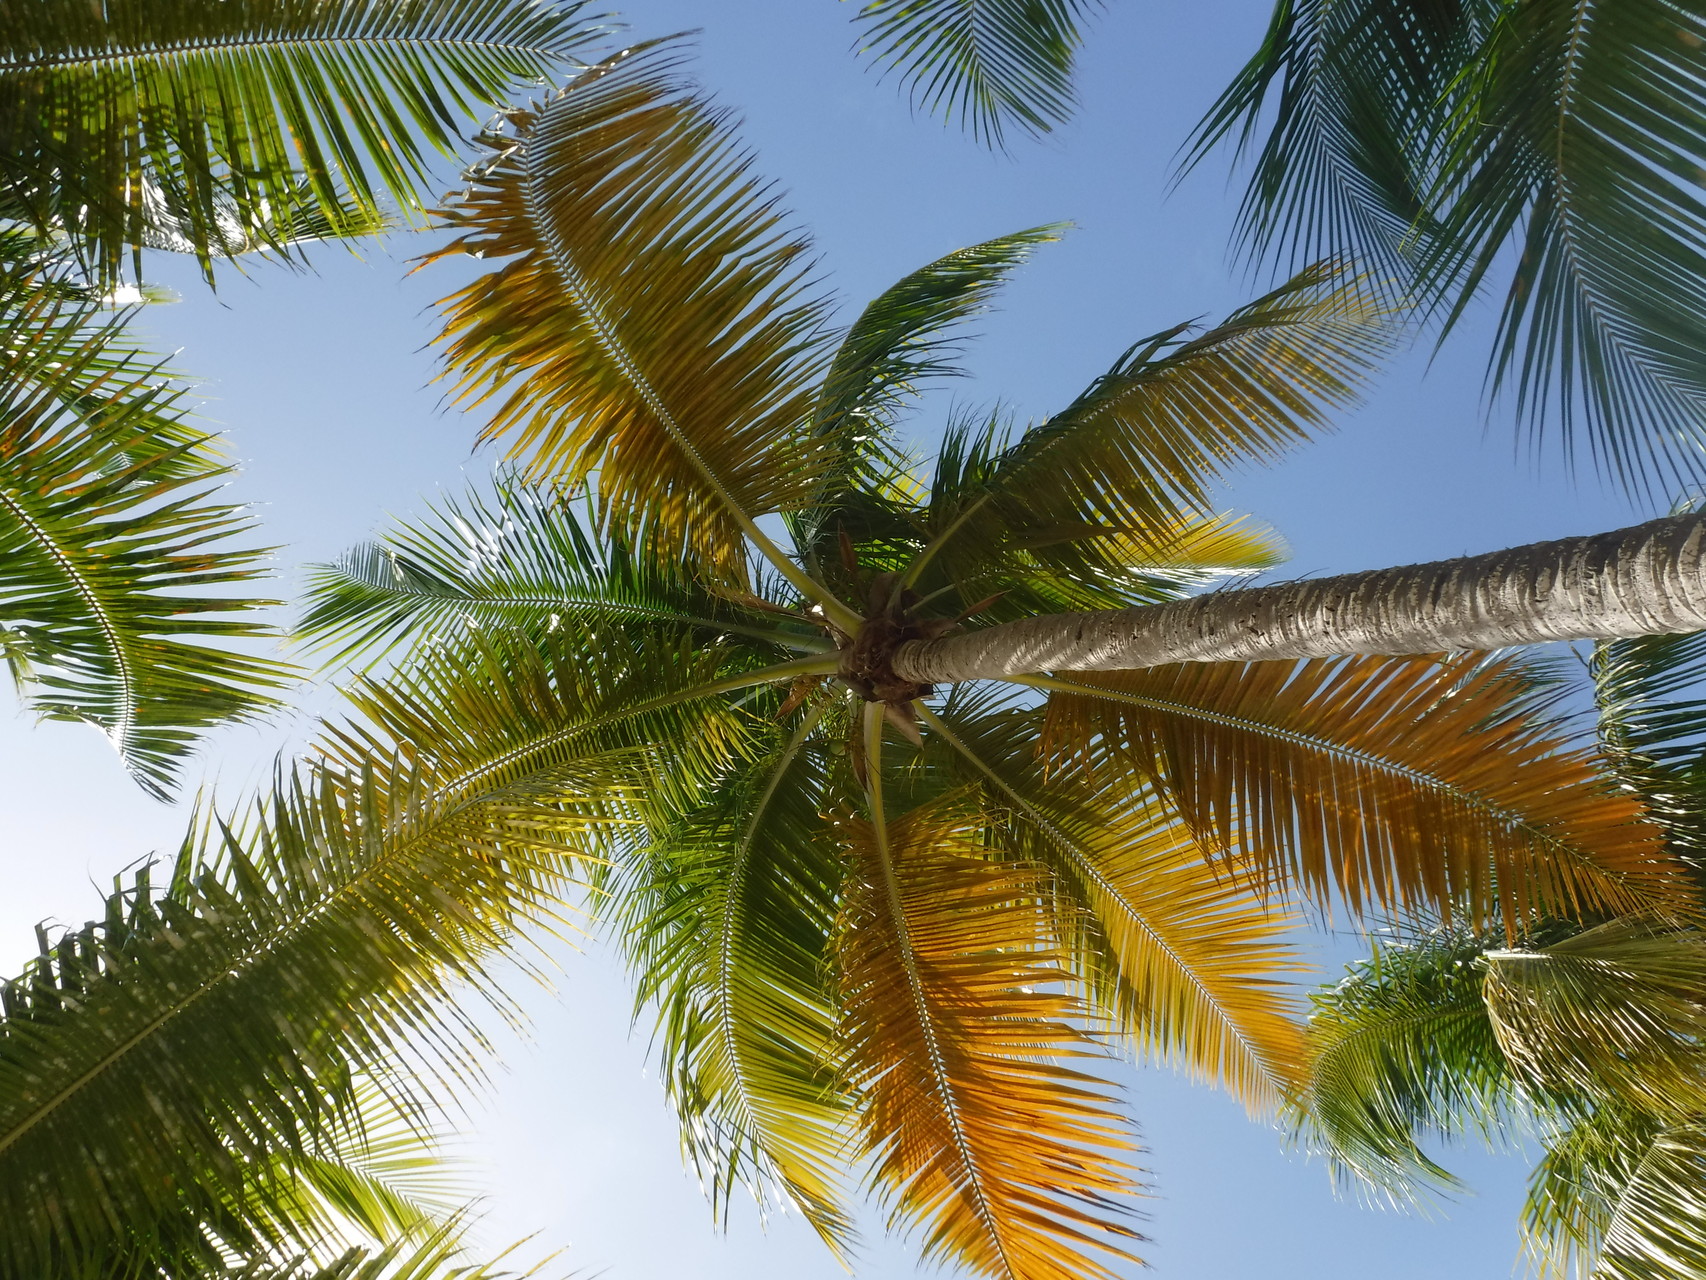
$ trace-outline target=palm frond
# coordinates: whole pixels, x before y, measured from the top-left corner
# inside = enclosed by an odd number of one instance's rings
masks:
[[[1490,363],[1491,382],[1511,386],[1536,446],[1554,429],[1567,458],[1585,441],[1598,470],[1641,492],[1699,480],[1699,418],[1706,401],[1706,341],[1697,325],[1706,270],[1706,209],[1695,177],[1706,148],[1698,123],[1706,103],[1706,19],[1671,0],[1436,3],[1432,0],[1287,0],[1279,5],[1262,47],[1200,126],[1188,150],[1188,165],[1234,131],[1246,142],[1270,120],[1241,214],[1240,236],[1255,253],[1294,263],[1325,252],[1356,252],[1396,289],[1455,325],[1506,262],[1515,262]]]
[[[1013,535],[997,546],[976,547],[962,541],[944,550],[918,578],[919,590],[941,591],[963,609],[984,601],[976,615],[979,626],[1050,614],[1126,608],[1172,601],[1180,596],[1280,565],[1287,559],[1283,542],[1272,530],[1245,517],[1216,514],[1155,526],[1138,516],[1124,528],[1091,523],[1037,528]]]
[[[1532,1171],[1522,1216],[1523,1246],[1535,1273],[1543,1280],[1589,1280],[1598,1274],[1595,1266],[1607,1227],[1636,1169],[1661,1127],[1652,1117],[1625,1107],[1602,1104],[1571,1118],[1547,1141],[1547,1149]]]
[[[796,518],[796,539],[808,559],[824,554],[824,542],[843,529],[856,535],[858,526],[848,529],[846,505],[868,503],[889,484],[904,462],[891,437],[897,417],[925,380],[963,374],[957,359],[963,338],[958,331],[966,321],[989,310],[996,292],[1038,245],[1057,239],[1062,227],[1044,225],[955,251],[905,276],[868,304],[843,338],[822,384],[813,418],[814,431],[836,442],[838,460],[821,482],[822,489],[811,509]]]
[[[1110,1260],[1126,1260],[1136,1234],[1120,1220],[1136,1184],[1124,1156],[1133,1143],[1105,1084],[1084,1069],[1102,1056],[1099,1044],[1077,1025],[1084,1011],[1063,989],[1070,980],[1050,939],[1039,867],[990,861],[978,844],[976,816],[952,800],[885,821],[879,800],[873,822],[847,817],[840,822],[851,862],[838,943],[848,1074],[861,1099],[866,1155],[895,1222],[922,1227],[926,1259],[958,1263],[1003,1280],[1111,1280]]]
[[[1462,316],[1491,270],[1517,253],[1491,363],[1494,383],[1512,385],[1537,444],[1556,422],[1567,458],[1585,433],[1596,468],[1639,493],[1700,480],[1700,418],[1706,404],[1706,211],[1697,178],[1706,143],[1698,124],[1706,110],[1706,15],[1670,0],[1542,0],[1500,8],[1497,22],[1464,76],[1472,90],[1460,97],[1431,200],[1449,205],[1420,265],[1419,293],[1443,306],[1448,326]]]
[[[1506,663],[1465,655],[1445,658],[1350,658],[1297,663],[1189,664],[1030,682],[1051,689],[1046,746],[1063,765],[1128,773],[1159,788],[1202,843],[1270,885],[1290,883],[1326,910],[1339,903],[1357,916],[1378,908],[1461,916],[1477,926],[1502,913],[1508,930],[1522,927],[1538,912],[1627,911],[1683,901],[1679,868],[1661,851],[1658,831],[1643,821],[1637,800],[1604,787],[1590,755],[1569,748],[1558,724],[1531,714],[1528,683]]]
[[[1003,815],[993,837],[1001,847],[1050,868],[1077,913],[1056,927],[1095,1004],[1122,1028],[1139,1054],[1225,1088],[1256,1113],[1268,1112],[1302,1081],[1304,1053],[1289,982],[1307,969],[1290,942],[1294,918],[1243,887],[1202,856],[1191,837],[1143,796],[1134,801],[1118,787],[1096,792],[1070,777],[1048,774],[1035,752],[1038,711],[975,714],[956,700],[939,716],[925,709],[924,723],[964,758],[964,782],[984,790],[984,811]]]
[[[1065,227],[1053,224],[1021,231],[952,252],[903,277],[867,305],[845,335],[825,377],[814,419],[817,429],[822,433],[859,432],[889,426],[923,381],[932,378],[964,376],[957,359],[963,338],[955,331],[968,320],[986,313],[1011,272],[1024,263],[1037,246],[1057,240]]]
[[[937,558],[949,554],[959,574],[966,558],[1000,555],[1009,542],[1088,527],[1154,539],[1212,511],[1212,487],[1238,466],[1271,460],[1325,425],[1329,412],[1350,402],[1393,335],[1377,308],[1343,280],[1336,265],[1321,263],[1192,340],[1181,325],[1136,345],[1065,410],[1026,432],[1009,447],[950,441],[939,464],[928,516],[928,547],[915,563],[914,578]]]
[[[1613,756],[1630,756],[1687,778],[1706,754],[1706,699],[1697,696],[1706,677],[1706,635],[1688,634],[1603,641],[1595,647],[1591,665],[1595,706],[1603,742]]]
[[[1327,1155],[1337,1173],[1395,1201],[1416,1201],[1430,1188],[1458,1189],[1462,1184],[1422,1150],[1423,1140],[1474,1135],[1495,1142],[1513,1126],[1518,1114],[1517,1080],[1502,1052],[1482,998],[1482,942],[1467,934],[1439,933],[1409,944],[1381,945],[1371,959],[1351,965],[1341,982],[1313,994],[1308,1038],[1311,1062],[1309,1085],[1293,1115],[1295,1127]]]
[[[306,246],[321,241],[376,236],[394,228],[395,220],[381,209],[345,197],[337,206],[321,199],[307,178],[299,179],[293,191],[256,209],[223,192],[216,194],[213,213],[187,209],[154,183],[145,186],[143,202],[145,221],[139,232],[140,248],[202,256],[205,270],[211,258],[234,259],[250,253],[272,252],[286,265],[295,265]]]
[[[711,759],[744,729],[719,691],[766,679],[768,672],[717,677],[724,653],[641,654],[644,681],[615,679],[593,652],[523,645],[438,652],[407,677],[358,689],[360,722],[329,730],[320,768],[288,777],[239,819],[198,823],[162,892],[147,881],[114,891],[103,919],[44,947],[44,956],[4,992],[0,1040],[0,1272],[39,1275],[52,1256],[101,1257],[149,1242],[124,1240],[128,1227],[219,1214],[269,1192],[255,1176],[271,1153],[314,1155],[314,1139],[336,1118],[337,1082],[359,1071],[385,1084],[415,1061],[423,1072],[397,1096],[407,1109],[478,1072],[480,1034],[451,996],[468,992],[510,1007],[490,968],[497,956],[518,954],[518,938],[557,926],[571,884],[634,819],[630,799],[650,783],[655,742],[694,744],[671,756]]]
[[[1259,127],[1268,129],[1253,160],[1251,180],[1239,212],[1238,235],[1248,253],[1291,267],[1329,254],[1348,253],[1367,266],[1382,292],[1407,293],[1420,247],[1436,229],[1429,201],[1442,140],[1447,136],[1454,103],[1466,93],[1463,78],[1503,7],[1499,0],[1282,0],[1276,7],[1261,46],[1199,124],[1185,150],[1183,168],[1195,167],[1216,144],[1236,135],[1240,151],[1250,146]]]
[[[749,174],[751,160],[733,141],[729,119],[682,84],[678,54],[653,47],[625,53],[579,74],[560,92],[526,110],[507,113],[514,130],[484,139],[490,154],[443,216],[457,239],[433,257],[465,252],[493,262],[496,269],[447,299],[443,343],[464,402],[496,401],[485,439],[508,438],[511,455],[527,455],[531,475],[571,488],[596,471],[599,509],[630,539],[644,527],[733,582],[745,581],[748,537],[788,572],[756,518],[805,506],[831,457],[830,443],[809,429],[815,391],[827,355],[826,303],[811,295],[806,242],[786,227],[772,192]]]
[[[526,1280],[540,1276],[547,1262],[523,1271],[499,1267],[515,1246],[489,1263],[477,1263],[469,1257],[460,1237],[460,1224],[454,1224],[420,1243],[399,1241],[380,1249],[353,1248],[330,1260],[318,1260],[311,1256],[256,1258],[182,1274],[185,1280]]]
[[[869,0],[860,8],[861,52],[883,71],[897,73],[910,92],[915,105],[962,123],[982,141],[1000,147],[1009,126],[1039,136],[1068,118],[1076,101],[1072,85],[1073,60],[1081,40],[1079,24],[1102,8],[1101,0]]]
[[[453,154],[460,126],[503,104],[509,91],[569,62],[599,31],[580,2],[554,7],[517,0],[118,0],[98,6],[39,3],[8,6],[0,21],[0,196],[10,215],[73,238],[87,266],[104,279],[116,273],[126,254],[164,227],[184,238],[207,266],[237,238],[258,237],[278,249],[320,224],[343,229],[381,214],[381,195],[417,210],[432,154]]]
[[[1651,819],[1665,830],[1670,846],[1697,867],[1706,861],[1706,700],[1699,696],[1706,677],[1706,636],[1678,635],[1607,641],[1596,644],[1590,665],[1599,736],[1605,756],[1622,781],[1641,795]]]
[[[278,1170],[278,1157],[315,1157],[340,1113],[339,1078],[364,1065],[393,1080],[399,1060],[421,1055],[454,1073],[473,1069],[459,1043],[478,1038],[450,1005],[448,984],[457,978],[491,990],[482,968],[494,945],[559,894],[566,860],[556,842],[577,824],[565,813],[432,812],[418,789],[403,783],[392,805],[375,785],[285,780],[245,833],[209,823],[180,855],[166,892],[155,892],[145,878],[109,898],[106,918],[44,947],[43,957],[5,989],[0,1050],[0,1190],[9,1224],[0,1257],[11,1274],[45,1274],[52,1258],[97,1259],[135,1254],[168,1266],[208,1257],[213,1241],[169,1229],[183,1220],[219,1224],[222,1244],[273,1250],[293,1242],[279,1233],[307,1229],[306,1247],[323,1244],[321,1226],[297,1215],[302,1193]]]
[[[1706,1109],[1706,1056],[1699,1047],[1706,1030],[1706,1001],[1700,997],[1706,977],[1706,939],[1697,930],[1670,928],[1637,919],[1614,920],[1540,949],[1488,952],[1485,999],[1502,1048],[1516,1069],[1537,1086],[1638,1108],[1656,1116],[1680,1122]]]
[[[657,1047],[669,1093],[683,1123],[683,1144],[721,1216],[732,1191],[744,1183],[762,1204],[771,1192],[787,1198],[838,1252],[849,1244],[851,1228],[840,1185],[847,1102],[835,1074],[835,1000],[828,971],[830,935],[841,874],[838,850],[827,820],[825,741],[814,734],[822,720],[822,705],[807,711],[791,733],[771,727],[761,748],[717,779],[702,802],[672,820],[619,865],[607,886],[619,940],[635,975],[638,1001],[659,1011]]]
[[[1702,1229],[1702,1180],[1706,1173],[1706,1127],[1696,1120],[1667,1126],[1640,1112],[1605,1106],[1586,1116],[1555,1141],[1534,1173],[1524,1214],[1525,1246],[1543,1280],[1685,1280],[1706,1268],[1706,1233]]]
[[[599,539],[559,493],[501,476],[490,499],[476,494],[447,502],[415,522],[399,525],[379,542],[360,545],[332,564],[312,566],[298,635],[331,653],[329,663],[380,658],[402,644],[428,644],[477,628],[509,629],[540,636],[563,626],[687,631],[708,639],[734,634],[808,652],[824,648],[822,634],[786,625],[776,616],[702,590],[682,567],[616,538]]]
[[[212,500],[225,469],[212,454],[211,438],[190,426],[183,388],[125,336],[122,318],[105,317],[76,299],[56,299],[52,280],[27,271],[0,281],[0,645],[29,707],[45,718],[91,722],[107,733],[133,776],[150,792],[162,796],[200,733],[218,724],[251,717],[275,703],[270,692],[286,682],[290,669],[230,645],[267,634],[269,628],[241,616],[269,603],[232,593],[260,578],[263,553],[236,540],[252,527],[238,507]]]
[[[290,1156],[280,1162],[280,1175],[292,1179],[303,1194],[303,1207],[290,1213],[290,1220],[299,1223],[319,1218],[385,1245],[401,1238],[428,1239],[456,1220],[474,1197],[464,1180],[441,1153],[448,1136],[398,1104],[398,1100],[374,1082],[357,1082],[349,1091],[350,1106],[330,1119],[311,1153]]]

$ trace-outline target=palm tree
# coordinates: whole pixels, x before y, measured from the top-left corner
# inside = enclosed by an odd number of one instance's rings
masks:
[[[211,279],[214,261],[261,249],[289,256],[303,241],[375,232],[387,223],[386,196],[408,216],[419,208],[429,152],[451,149],[458,125],[571,57],[597,30],[577,5],[542,7],[524,0],[131,0],[94,5],[37,0],[0,13],[0,647],[31,709],[45,717],[93,722],[111,737],[131,774],[161,796],[202,730],[268,709],[290,668],[234,650],[229,642],[265,634],[253,612],[271,602],[244,597],[266,554],[241,537],[251,528],[239,509],[212,497],[227,471],[211,436],[192,427],[185,389],[127,334],[128,309],[110,310],[120,269],[146,247],[195,253]]]
[[[1238,235],[1253,256],[1295,264],[1331,252],[1354,252],[1449,330],[1491,280],[1505,279],[1501,320],[1490,361],[1492,383],[1514,385],[1517,405],[1539,442],[1542,424],[1559,426],[1567,453],[1585,440],[1599,469],[1638,489],[1700,480],[1700,417],[1705,406],[1706,206],[1696,177],[1706,144],[1706,17],[1674,0],[1279,0],[1258,51],[1214,105],[1185,150],[1189,166],[1230,136],[1256,152]],[[1070,112],[1072,62],[1082,23],[1101,7],[1090,0],[869,0],[859,11],[867,55],[909,83],[916,102],[963,120],[982,137],[999,145],[1006,127],[1042,133]]]
[[[1537,915],[1662,909],[1687,891],[1634,800],[1601,787],[1591,754],[1568,749],[1511,664],[1468,655],[1298,659],[1298,652],[1202,653],[1106,672],[1016,658],[932,688],[914,675],[921,658],[1016,629],[1067,638],[1112,612],[1171,618],[1190,588],[1274,562],[1271,537],[1210,507],[1210,487],[1233,466],[1278,455],[1351,398],[1391,334],[1362,291],[1317,266],[1201,335],[1175,328],[1139,343],[1059,415],[1014,434],[999,415],[957,417],[928,473],[902,450],[896,431],[918,383],[956,371],[957,331],[1051,230],[1030,230],[952,253],[897,282],[843,330],[832,326],[808,250],[733,140],[726,118],[682,85],[674,53],[648,46],[592,67],[485,138],[488,155],[444,213],[459,252],[493,265],[445,302],[448,360],[464,401],[492,406],[487,439],[505,439],[525,470],[320,571],[303,630],[344,660],[391,655],[392,675],[362,685],[368,734],[333,745],[340,769],[404,760],[467,789],[503,784],[576,812],[555,781],[561,751],[593,731],[623,740],[627,772],[598,793],[612,822],[580,867],[659,1024],[658,1045],[686,1145],[718,1204],[741,1184],[780,1193],[836,1247],[847,1247],[846,1169],[862,1169],[896,1227],[918,1229],[926,1256],[1011,1280],[1110,1276],[1138,1239],[1123,1209],[1139,1186],[1129,1131],[1101,1069],[1121,1042],[1228,1088],[1261,1111],[1295,1087],[1303,1059],[1289,1003],[1291,902],[1363,913],[1410,910],[1519,930]],[[1600,592],[1594,626],[1635,625],[1604,583],[1629,567],[1612,556],[1556,602]],[[1506,623],[1559,616],[1528,600]],[[1274,646],[1292,619],[1263,615]]]

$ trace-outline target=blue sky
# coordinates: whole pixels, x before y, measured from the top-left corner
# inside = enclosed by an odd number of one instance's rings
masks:
[[[1078,229],[1038,254],[985,323],[969,359],[974,375],[927,400],[916,431],[927,446],[953,403],[1007,403],[1021,418],[1059,407],[1137,338],[1191,317],[1218,315],[1259,290],[1228,262],[1226,246],[1238,189],[1221,154],[1171,193],[1167,178],[1176,147],[1262,33],[1267,7],[1258,0],[1159,0],[1117,5],[1096,30],[1083,65],[1083,113],[1056,137],[996,156],[911,111],[850,58],[850,6],[831,0],[635,0],[624,16],[638,36],[696,28],[702,82],[746,118],[745,135],[821,247],[826,278],[852,307],[913,267],[961,245],[1039,223],[1074,220]],[[312,275],[259,266],[210,297],[183,262],[154,263],[155,278],[180,288],[185,301],[149,311],[142,326],[202,384],[206,416],[227,431],[242,473],[231,485],[279,546],[277,594],[294,593],[301,563],[328,558],[439,491],[457,492],[490,469],[491,455],[471,451],[478,420],[443,410],[433,379],[431,303],[452,285],[448,272],[404,275],[424,241],[399,239],[356,260],[337,248],[318,253]],[[495,1243],[538,1232],[532,1252],[566,1247],[560,1265],[623,1280],[828,1280],[843,1273],[796,1219],[774,1218],[764,1233],[745,1203],[721,1237],[680,1160],[659,1085],[644,1072],[645,1026],[630,1033],[629,999],[614,966],[594,951],[565,955],[557,993],[522,993],[535,1021],[529,1042],[510,1047],[492,1097],[471,1107],[466,1148],[490,1197],[483,1235]],[[1230,486],[1226,502],[1277,527],[1294,551],[1287,574],[1316,574],[1414,561],[1617,526],[1657,514],[1517,450],[1508,412],[1483,412],[1481,378],[1487,314],[1433,360],[1424,349],[1396,361],[1361,408],[1332,436]],[[1523,1161],[1471,1155],[1458,1165],[1481,1193],[1434,1222],[1372,1212],[1333,1197],[1323,1169],[1285,1151],[1281,1134],[1247,1121],[1230,1101],[1150,1069],[1126,1081],[1148,1150],[1150,1262],[1168,1280],[1419,1280],[1506,1277],[1514,1267]],[[184,814],[137,794],[95,732],[0,716],[0,958],[9,971],[33,950],[36,921],[80,922],[119,867],[176,844]],[[301,716],[221,735],[200,766],[222,795],[237,795],[302,728]],[[911,1252],[881,1240],[875,1220],[859,1277],[909,1275]],[[326,693],[303,692],[304,708],[332,706]],[[1323,946],[1349,955],[1347,938]]]

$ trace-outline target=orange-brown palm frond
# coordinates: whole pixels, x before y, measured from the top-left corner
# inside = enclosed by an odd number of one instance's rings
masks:
[[[926,710],[926,727],[966,763],[959,772],[983,791],[985,808],[1003,815],[989,838],[1007,853],[1046,865],[1053,873],[1058,933],[1068,945],[1070,962],[1095,1002],[1121,1025],[1139,1053],[1226,1088],[1254,1112],[1267,1112],[1301,1080],[1305,1059],[1292,982],[1310,969],[1289,939],[1298,921],[1202,851],[1184,825],[1147,794],[1132,797],[1122,778],[1108,777],[1098,789],[1080,774],[1047,774],[1033,747],[1039,708],[992,715],[968,715],[952,704],[940,714]]]
[[[507,114],[513,129],[484,139],[495,153],[442,215],[459,236],[434,258],[461,251],[501,263],[447,300],[443,343],[463,402],[496,401],[485,439],[508,437],[512,454],[529,456],[533,476],[573,486],[597,471],[597,499],[622,525],[652,528],[731,577],[744,570],[743,538],[756,537],[755,518],[804,504],[828,458],[826,442],[813,439],[807,424],[826,355],[825,302],[811,294],[806,240],[787,226],[766,185],[749,174],[750,158],[734,143],[724,114],[684,87],[672,52],[645,47],[590,68],[545,101]]]
[[[885,824],[845,818],[842,834],[852,862],[838,939],[851,1081],[862,1095],[866,1153],[896,1222],[924,1226],[926,1257],[960,1263],[1002,1280],[1113,1280],[1106,1259],[1128,1259],[1136,1233],[1123,1224],[1136,1173],[1123,1157],[1134,1145],[1106,1084],[1080,1067],[1103,1056],[1097,1041],[1081,1027],[1084,1009],[1070,994],[1043,897],[1046,871],[1033,865],[991,862],[977,843],[978,820],[961,793]]]
[[[1463,913],[1476,924],[1502,912],[1508,928],[1539,910],[1624,912],[1674,901],[1681,883],[1635,799],[1604,787],[1591,754],[1571,747],[1560,727],[1534,711],[1530,686],[1509,663],[1463,655],[1229,664],[1187,664],[1053,680],[1044,741],[1056,763],[1128,772],[1164,793],[1205,847],[1240,860],[1269,888],[1290,881],[1323,907],[1339,900],[1355,915],[1375,908]]]

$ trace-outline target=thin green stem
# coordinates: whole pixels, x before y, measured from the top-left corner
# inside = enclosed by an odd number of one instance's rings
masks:
[[[786,662],[728,677],[686,690],[654,698],[563,729],[523,745],[458,777],[446,786],[447,793],[463,789],[531,754],[557,746],[586,731],[638,715],[698,699],[809,674],[832,674],[839,667],[838,655],[808,655]]]

